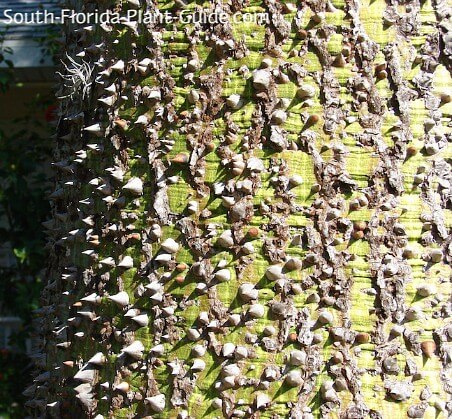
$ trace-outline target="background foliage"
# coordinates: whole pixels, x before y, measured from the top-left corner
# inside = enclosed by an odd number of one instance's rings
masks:
[[[32,363],[26,354],[26,342],[31,336],[31,322],[32,312],[38,305],[45,263],[45,238],[42,223],[46,219],[49,212],[49,205],[47,199],[49,184],[47,169],[51,154],[50,127],[49,123],[38,116],[44,113],[55,100],[50,96],[36,95],[27,104],[27,112],[11,122],[7,127],[0,127],[0,245],[9,244],[5,249],[10,249],[9,263],[0,266],[0,316],[19,316],[23,321],[21,330],[13,335],[10,341],[15,350],[0,349],[0,417],[8,417],[19,418],[25,415],[23,404],[24,400],[22,393],[31,380]],[[0,37],[0,64],[7,64],[0,71],[0,94],[5,94],[10,88],[22,86],[14,79],[13,50],[3,47],[4,33]],[[48,49],[43,52],[52,53],[53,49]]]

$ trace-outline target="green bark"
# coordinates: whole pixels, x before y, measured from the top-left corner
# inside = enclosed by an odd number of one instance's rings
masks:
[[[52,254],[39,319],[45,357],[39,360],[46,371],[28,391],[36,415],[102,417],[349,417],[446,417],[451,388],[450,365],[450,227],[448,121],[451,113],[449,60],[445,7],[440,1],[389,5],[382,0],[287,3],[238,0],[200,4],[162,1],[139,8],[152,12],[191,10],[202,6],[207,13],[265,13],[269,22],[190,25],[95,25],[91,28],[67,28],[68,56],[87,67],[77,70],[67,59],[66,81],[59,94],[72,97],[62,100],[57,146],[57,193],[53,195],[55,223],[51,232]],[[78,10],[113,9],[122,13],[137,5],[88,2]],[[83,90],[83,77],[93,84]]]

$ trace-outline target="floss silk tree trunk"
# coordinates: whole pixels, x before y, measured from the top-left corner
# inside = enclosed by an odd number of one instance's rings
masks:
[[[257,417],[282,418],[365,418],[446,417],[450,414],[452,334],[450,292],[450,147],[450,67],[451,37],[447,33],[449,12],[444,1],[327,0],[286,3],[273,0],[241,0],[201,2],[127,0],[75,2],[69,5],[79,12],[140,10],[154,17],[169,12],[175,22],[122,21],[65,28],[66,52],[61,72],[59,124],[57,128],[53,220],[48,222],[50,255],[48,278],[35,324],[42,338],[40,353],[34,354],[40,371],[28,391],[29,407],[35,417],[150,418]],[[203,10],[199,16],[223,15],[228,22],[202,21],[187,24],[177,20],[178,14]]]

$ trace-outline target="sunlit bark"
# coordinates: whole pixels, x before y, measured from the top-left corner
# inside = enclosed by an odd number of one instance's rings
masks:
[[[447,10],[443,2],[315,1],[294,4],[269,1],[205,2],[204,11],[229,16],[230,24],[119,24],[65,29],[68,55],[64,62],[55,164],[54,224],[50,231],[52,252],[38,323],[43,335],[43,373],[28,391],[35,415],[102,417],[334,417],[359,418],[446,417],[450,391],[450,236],[450,183],[448,139],[450,108],[449,41],[443,28]],[[140,9],[149,12],[195,10],[195,3],[136,1],[86,3],[79,11]],[[240,15],[260,12],[269,19],[258,24],[237,22]]]

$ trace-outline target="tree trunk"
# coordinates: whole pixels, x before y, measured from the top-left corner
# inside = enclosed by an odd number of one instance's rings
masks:
[[[42,336],[42,355],[35,355],[43,372],[27,391],[30,409],[39,417],[293,417],[390,418],[447,416],[451,391],[450,254],[450,180],[447,124],[450,116],[450,36],[446,35],[446,2],[308,1],[296,5],[268,0],[207,1],[195,24],[118,22],[66,28],[67,55],[59,95],[62,99],[57,135],[56,189],[51,198],[53,203],[48,280],[36,322]],[[140,10],[156,18],[157,9],[175,16],[195,10],[195,3],[130,0],[121,2],[87,1],[77,11]],[[218,23],[201,21],[216,12]]]

